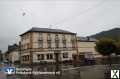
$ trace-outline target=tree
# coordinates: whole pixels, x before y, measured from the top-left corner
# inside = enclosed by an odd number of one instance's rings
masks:
[[[109,56],[113,53],[115,53],[116,48],[115,41],[114,41],[111,39],[107,39],[103,38],[105,39],[100,39],[100,40],[96,42],[96,46],[95,47],[96,51],[100,53],[101,55],[105,56]]]
[[[100,39],[100,40],[96,42],[96,48],[95,46],[96,51],[100,53],[101,55],[106,56],[107,56],[107,61],[108,63],[105,62],[104,60],[102,61],[106,63],[105,64],[109,64],[107,65],[106,66],[106,71],[105,69],[106,72],[105,73],[110,75],[111,67],[113,68],[111,64],[112,64],[111,55],[112,53],[116,53],[116,51],[119,52],[120,52],[120,49],[118,49],[118,46],[117,46],[115,41],[111,39]],[[106,76],[108,76],[107,74]],[[119,53],[117,53],[117,54],[118,54]]]
[[[116,46],[115,41],[111,39],[106,39],[108,38],[104,39],[106,38],[102,39],[100,39],[100,40],[96,42],[96,48],[95,46],[96,51],[100,53],[101,55],[106,56],[107,56],[107,60],[106,58],[105,59],[104,61],[104,57],[103,60],[104,63],[108,63],[107,62],[111,65],[111,54],[116,52]],[[106,60],[108,61],[106,62],[105,61]]]
[[[116,42],[116,48],[115,53],[116,55],[120,55],[120,41],[118,42]]]

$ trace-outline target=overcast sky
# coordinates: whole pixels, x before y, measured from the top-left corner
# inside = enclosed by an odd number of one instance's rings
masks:
[[[104,30],[107,30],[115,27],[119,27],[120,23],[120,0],[0,0],[0,49],[4,50],[5,51],[6,50],[8,45],[13,43],[18,42],[19,36],[19,35],[32,27],[44,27],[48,28],[50,24],[51,26],[52,24],[51,28],[57,28],[66,30],[70,31],[75,32],[80,36],[86,36],[94,34]]]

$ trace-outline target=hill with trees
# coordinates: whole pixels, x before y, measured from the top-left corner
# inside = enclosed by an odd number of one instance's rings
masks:
[[[115,28],[105,31],[103,31],[99,33],[89,36],[90,37],[98,39],[107,38],[109,38],[117,41],[120,40],[120,28]]]

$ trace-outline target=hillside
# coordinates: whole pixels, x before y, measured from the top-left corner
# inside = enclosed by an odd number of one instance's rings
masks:
[[[89,36],[97,39],[104,38],[108,38],[116,40],[120,40],[120,28],[115,28],[105,31],[103,31],[94,35]]]

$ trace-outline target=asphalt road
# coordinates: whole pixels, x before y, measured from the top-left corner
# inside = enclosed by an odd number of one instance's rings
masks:
[[[68,66],[63,66],[62,69],[62,73],[59,75],[54,76],[56,75],[36,75],[32,77],[35,77],[35,79],[104,79],[106,75],[106,73],[105,75],[106,71],[109,73],[111,72],[106,70],[109,70],[116,68],[114,69],[120,69],[119,66],[120,65],[112,65],[112,67],[110,67],[107,65],[94,65],[90,66],[82,66],[78,67]],[[11,77],[7,77],[7,79],[27,79],[31,79],[31,78],[24,75],[23,76],[19,76],[19,77],[15,75]],[[1,77],[0,79],[5,79],[6,79],[5,75],[4,74],[0,74],[0,78]],[[107,76],[110,77],[110,75]]]

